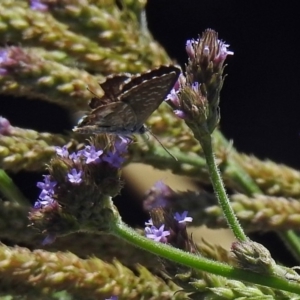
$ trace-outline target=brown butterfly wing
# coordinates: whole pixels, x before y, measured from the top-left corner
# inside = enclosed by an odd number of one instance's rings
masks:
[[[120,100],[128,104],[132,109],[136,116],[137,121],[135,125],[135,129],[138,130],[144,123],[149,117],[159,106],[164,100],[176,82],[181,72],[179,68],[171,66],[175,68],[169,68],[165,71],[166,66],[162,66],[160,69],[149,72],[149,77],[145,76],[143,80],[137,85],[132,85],[131,81],[123,87],[121,97],[120,95]],[[141,81],[141,78],[137,79]],[[132,87],[129,90],[128,87]],[[169,70],[169,73],[166,72]]]
[[[181,72],[181,70],[178,66],[170,65],[163,65],[148,71],[141,74],[132,75],[130,79],[125,81],[124,82],[121,87],[122,93],[126,92],[127,91],[136,86],[138,86],[144,82],[146,80],[151,80],[151,79],[156,77],[160,77],[164,75],[169,74],[174,72],[177,76],[175,81],[171,88],[170,89],[173,87]]]
[[[121,134],[125,135],[127,134],[131,134],[134,127],[136,123],[136,116],[129,105],[123,102],[115,102],[109,104],[98,107],[85,116],[79,121],[78,126],[74,130],[75,132],[88,134],[93,133],[108,133]]]
[[[123,73],[123,74],[114,75],[108,76],[104,82],[103,83],[99,83],[100,87],[103,89],[104,93],[105,94],[101,97],[96,97],[92,98],[89,104],[90,108],[92,108],[93,109],[103,105],[109,104],[109,103],[118,101],[117,97],[121,94],[121,89],[125,82],[131,78],[130,74]]]

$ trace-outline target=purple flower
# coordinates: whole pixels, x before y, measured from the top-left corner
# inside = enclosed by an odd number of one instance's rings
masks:
[[[176,109],[178,110],[175,110],[173,111],[176,116],[181,119],[186,119],[187,117],[187,115],[184,111],[180,110]]]
[[[119,154],[123,154],[127,152],[128,145],[130,141],[129,139],[119,136],[119,138],[115,143],[115,151],[119,153]]]
[[[69,159],[70,159],[75,163],[81,162],[80,161],[80,155],[76,154],[78,153],[73,152],[69,155]]]
[[[0,134],[5,135],[6,135],[10,134],[11,126],[9,121],[5,118],[0,116]]]
[[[229,44],[226,44],[219,40],[218,41],[220,46],[220,50],[218,54],[214,59],[214,63],[219,62],[219,63],[224,61],[226,59],[227,55],[234,55],[234,53],[233,51],[229,51],[228,52],[227,47],[229,47]]]
[[[50,175],[43,175],[44,177],[44,182],[39,182],[37,183],[37,187],[43,190],[49,194],[53,194],[54,192],[53,188],[56,186],[57,182],[53,181],[50,180]]]
[[[81,175],[82,177],[82,171],[78,171],[74,168],[73,168],[70,173],[67,174],[68,178],[68,180],[72,183],[79,184],[82,180]]]
[[[95,163],[93,162],[97,163],[100,162],[100,158],[99,157],[103,152],[103,150],[96,151],[95,147],[93,146],[86,146],[83,152],[82,153],[85,158],[86,156],[86,164]]]
[[[118,300],[118,296],[111,296],[110,298],[104,300]]]
[[[40,2],[40,0],[30,0],[30,6],[32,10],[35,10],[43,12],[48,11],[48,6],[45,4]]]
[[[170,231],[166,230],[165,232],[164,229],[164,225],[165,227],[164,223],[163,226],[162,224],[158,230],[155,226],[147,227],[145,229],[146,237],[155,241],[158,242],[166,243],[167,241],[166,236],[168,236],[170,235]]]
[[[167,102],[168,100],[172,102],[172,104],[176,107],[180,107],[180,101],[178,96],[174,88],[173,88],[169,94],[167,95],[166,100]]]
[[[39,199],[35,202],[34,207],[35,209],[39,209],[52,204],[56,201],[48,195],[46,195],[42,198],[44,199]]]
[[[102,160],[107,162],[111,165],[116,168],[119,168],[124,161],[125,159],[117,152],[108,152],[107,154],[102,157]]]
[[[194,44],[194,40],[187,40],[186,45],[186,51],[190,59],[194,59],[195,57],[195,52],[193,44]]]
[[[193,88],[194,92],[199,93],[199,86],[200,86],[198,82],[194,82],[192,85],[192,90]]]
[[[56,153],[57,155],[64,158],[68,158],[69,154],[69,153],[66,146],[61,147],[57,146],[55,147]]]
[[[181,214],[176,212],[174,216],[174,219],[178,221],[178,223],[192,222],[193,218],[191,217],[187,217],[188,211],[185,211]]]

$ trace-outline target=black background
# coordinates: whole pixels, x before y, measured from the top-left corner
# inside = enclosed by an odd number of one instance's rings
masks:
[[[150,0],[147,6],[148,24],[154,36],[167,50],[171,57],[177,60],[183,66],[187,59],[185,52],[185,40],[194,38],[206,28],[211,28],[219,32],[219,38],[230,44],[229,50],[234,51],[234,56],[230,56],[226,61],[228,65],[225,71],[228,75],[221,96],[221,129],[226,136],[233,139],[236,147],[241,151],[248,153],[253,153],[260,158],[269,158],[278,162],[285,163],[296,168],[300,168],[300,98],[299,53],[300,47],[299,34],[300,24],[297,3],[290,1],[217,1],[209,0],[205,1],[195,0]]]
[[[146,9],[149,28],[155,37],[166,49],[171,57],[179,62],[182,67],[187,60],[185,49],[185,43],[187,39],[194,38],[206,28],[211,28],[219,32],[219,38],[224,40],[230,45],[229,50],[234,51],[234,55],[227,58],[228,65],[225,71],[228,75],[221,96],[221,129],[227,138],[233,139],[235,147],[240,151],[250,154],[252,153],[262,159],[267,158],[300,169],[300,103],[299,56],[300,52],[299,31],[299,13],[297,1],[276,1],[184,0],[149,0]],[[13,125],[42,131],[59,132],[73,127],[66,112],[56,106],[40,101],[26,101],[9,97],[1,100],[1,106],[0,113],[11,121]],[[41,174],[30,174],[22,172],[13,177],[26,196],[32,199],[37,197],[36,181],[41,179]],[[281,261],[292,264],[287,253],[274,235],[255,236],[279,251],[276,255]]]

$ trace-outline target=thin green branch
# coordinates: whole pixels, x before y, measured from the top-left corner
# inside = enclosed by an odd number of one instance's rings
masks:
[[[13,203],[18,203],[18,204],[27,206],[30,205],[29,201],[26,199],[22,193],[7,174],[4,170],[0,169],[0,191],[6,199]]]
[[[210,260],[201,256],[196,256],[162,243],[154,242],[151,240],[139,235],[125,224],[122,222],[118,222],[112,229],[112,233],[117,236],[124,239],[129,242],[150,252],[164,258],[189,267],[202,271],[208,272],[217,275],[223,276],[227,278],[248,282],[286,291],[300,295],[300,286],[298,282],[287,281],[286,279],[275,276],[255,273],[248,270],[244,270],[230,266],[226,264]]]
[[[247,241],[248,239],[243,230],[231,206],[230,201],[226,193],[220,173],[216,163],[215,158],[212,147],[211,138],[210,134],[205,137],[199,136],[199,140],[203,149],[207,164],[212,184],[222,210],[225,217],[236,238],[240,241]]]

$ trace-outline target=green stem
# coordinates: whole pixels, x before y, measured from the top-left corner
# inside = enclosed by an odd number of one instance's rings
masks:
[[[300,243],[299,236],[292,230],[287,230],[289,231],[282,232],[278,232],[278,234],[281,239],[287,247],[291,252],[294,257],[300,262]]]
[[[0,169],[0,190],[3,195],[6,199],[13,203],[17,203],[21,205],[25,205],[27,206],[31,204],[26,199],[18,188],[4,170]]]
[[[262,192],[255,182],[243,168],[235,161],[234,157],[237,153],[237,152],[219,130],[215,130],[213,135],[217,140],[221,142],[223,147],[228,148],[230,152],[229,154],[229,158],[225,167],[226,177],[230,178],[230,181],[237,187],[239,191],[244,193],[249,196],[251,196],[254,194],[262,194]]]
[[[212,140],[210,135],[206,135],[204,138],[200,136],[198,140],[200,141],[206,160],[212,184],[215,192],[217,196],[218,200],[228,224],[235,236],[239,241],[247,241],[248,239],[241,226],[239,223],[237,218],[230,204],[230,201],[226,193],[220,173],[216,163],[215,158],[212,147]]]
[[[243,190],[246,195],[251,196],[254,194],[262,194],[262,192],[254,181],[243,168],[242,168],[235,162],[234,156],[237,155],[237,152],[233,147],[230,152],[231,153],[230,158],[228,161],[227,166],[225,171],[227,175],[233,182],[238,184],[239,188]],[[296,259],[300,262],[300,240],[298,235],[292,230],[289,230],[285,232],[278,232],[278,235],[288,248]],[[222,142],[223,146],[230,147],[228,140],[224,137],[220,131],[216,130],[214,133],[214,135],[218,140]]]
[[[275,289],[282,290],[300,295],[300,285],[296,282],[290,282],[283,278],[277,277],[278,276],[264,275],[233,267],[229,265],[215,261],[210,260],[201,256],[196,256],[165,244],[159,243],[139,235],[132,229],[122,222],[120,221],[111,228],[114,235],[123,239],[132,244],[159,256],[177,263],[202,271],[208,272],[217,275],[223,276],[230,279],[234,279],[270,287]]]

